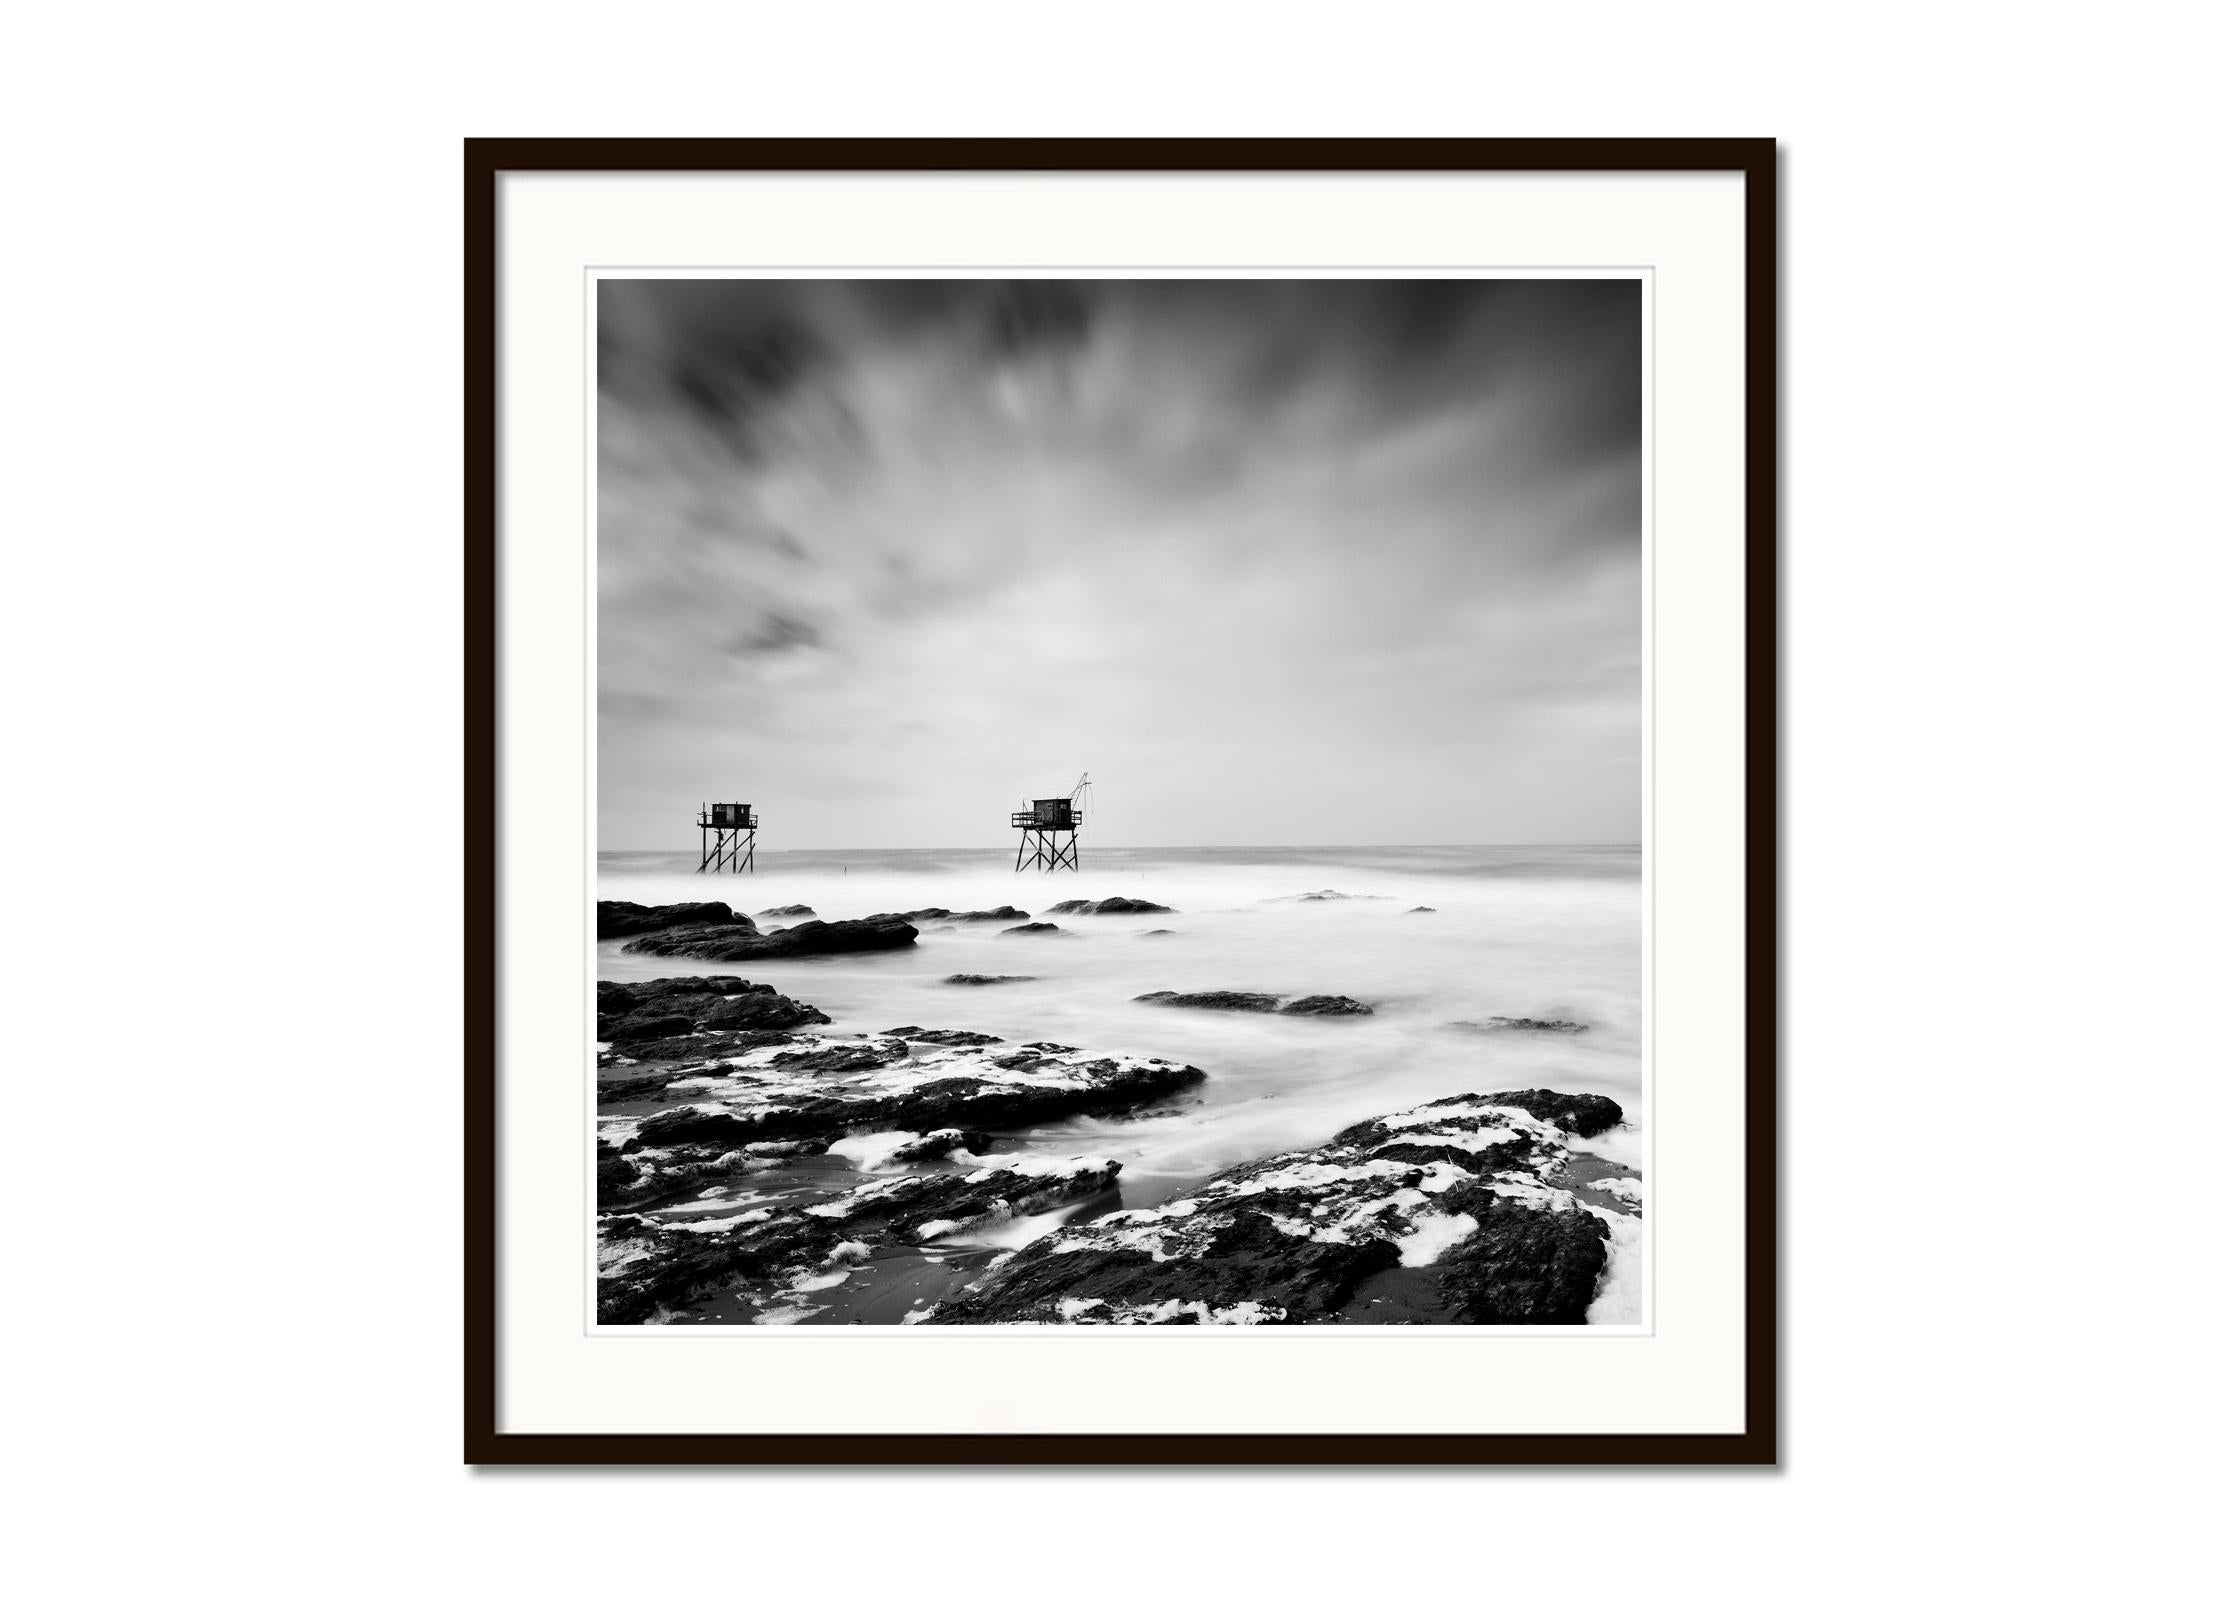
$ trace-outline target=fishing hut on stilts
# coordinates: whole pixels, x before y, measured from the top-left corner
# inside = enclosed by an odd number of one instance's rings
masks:
[[[702,855],[698,871],[705,873],[710,871],[753,872],[757,818],[751,805],[743,803],[710,803],[701,808],[698,825],[701,831]]]
[[[1045,871],[1078,870],[1078,830],[1086,814],[1085,808],[1091,785],[1085,772],[1070,796],[1021,802],[1021,808],[1012,814],[1011,825],[1021,833],[1014,871],[1033,869]]]

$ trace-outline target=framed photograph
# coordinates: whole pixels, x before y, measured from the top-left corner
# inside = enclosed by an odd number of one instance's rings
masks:
[[[468,809],[466,1458],[477,1463],[913,1462],[1766,1463],[1775,1460],[1774,800],[1775,203],[1772,141],[471,141],[466,145]]]

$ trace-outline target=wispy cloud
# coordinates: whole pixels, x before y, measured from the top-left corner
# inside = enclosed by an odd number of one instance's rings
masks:
[[[1003,812],[1026,793],[1063,792],[1083,768],[1099,779],[1099,834],[1118,843],[1467,842],[1637,836],[1640,732],[1640,322],[1632,282],[770,282],[645,280],[600,286],[600,841],[607,849],[685,845],[701,799],[755,800],[770,848],[1006,843]]]

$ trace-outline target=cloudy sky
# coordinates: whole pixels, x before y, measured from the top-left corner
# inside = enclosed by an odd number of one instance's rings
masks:
[[[1067,793],[1084,770],[1097,785],[1087,844],[1457,844],[1638,839],[1641,711],[1641,334],[1633,281],[607,281],[599,300],[599,736],[601,849],[695,849],[702,800],[756,803],[764,849],[1011,845],[1006,813],[1024,797]]]

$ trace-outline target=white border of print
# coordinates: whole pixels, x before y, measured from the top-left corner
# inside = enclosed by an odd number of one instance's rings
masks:
[[[1743,1430],[1743,182],[1740,176],[1490,174],[1455,176],[507,176],[500,189],[501,524],[499,1417],[501,1432],[670,1433],[1723,1433]],[[1563,276],[1582,262],[1654,272],[1657,582],[1652,592],[1653,820],[1644,855],[1658,1089],[1654,1115],[1657,1324],[1649,1337],[1482,1329],[1426,1340],[1422,1328],[1317,1340],[1283,1328],[1177,1339],[1173,1329],[1085,1339],[1083,1329],[958,1330],[865,1342],[851,1330],[795,1329],[791,1338],[592,1338],[582,1318],[587,931],[580,865],[591,850],[588,806],[515,805],[513,796],[585,795],[589,762],[585,484],[585,274],[642,262],[685,272],[750,265],[769,275],[923,275],[928,262],[1005,262],[1004,273],[1144,275],[1188,259],[1191,272],[1473,274],[1489,261],[1532,275]],[[1400,267],[1363,264],[1362,238]]]
[[[1653,278],[1644,269],[1266,269],[1132,269],[1125,272],[1084,268],[974,269],[951,268],[846,270],[681,268],[586,271],[584,293],[585,617],[589,692],[585,694],[585,824],[580,913],[595,926],[598,864],[598,771],[597,284],[608,279],[988,279],[1303,278],[1389,280],[1413,278],[1628,279],[1641,285],[1643,461],[1642,661],[1653,659],[1653,527]],[[1507,1326],[1436,1326],[1179,1324],[1154,1328],[1087,1324],[1061,1330],[1078,1337],[1233,1338],[1641,1337],[1653,1332],[1655,1235],[1654,1000],[1653,900],[1654,790],[1646,674],[1644,670],[1642,913],[1643,1040],[1640,1096],[1629,1109],[1642,1126],[1641,1322],[1581,1327]],[[1050,1333],[1051,1326],[1030,1324],[981,1326],[603,1325],[597,1321],[596,1058],[586,1043],[581,1080],[583,1331],[592,1338],[782,1337],[902,1338],[1019,1337]],[[586,941],[583,991],[578,1000],[587,1042],[596,1034],[596,942]]]

